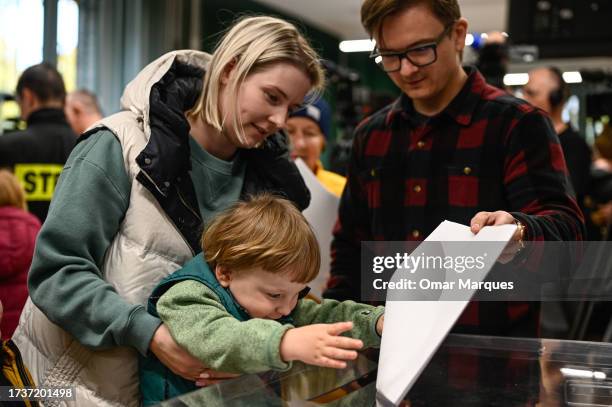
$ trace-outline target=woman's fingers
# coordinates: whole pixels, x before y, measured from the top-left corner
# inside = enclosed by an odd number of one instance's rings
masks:
[[[195,380],[196,386],[201,387],[212,385],[228,380],[238,377],[240,374],[221,372],[209,369],[205,369]]]
[[[240,374],[231,373],[216,371],[211,369],[207,369],[199,376],[205,379],[229,379],[234,378],[240,376]]]

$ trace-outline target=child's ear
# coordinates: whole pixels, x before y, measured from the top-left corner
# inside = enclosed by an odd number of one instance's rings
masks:
[[[215,267],[215,275],[221,286],[225,288],[229,287],[229,284],[231,280],[231,271],[227,268],[223,266],[217,265]]]

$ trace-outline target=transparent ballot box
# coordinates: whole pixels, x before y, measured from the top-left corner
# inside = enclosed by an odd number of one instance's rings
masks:
[[[445,340],[407,395],[402,405],[415,406],[612,406],[612,344],[603,343],[523,338],[512,338],[451,334]],[[255,375],[246,375],[169,400],[160,405],[166,406],[372,406],[376,403],[377,351],[369,350],[360,354],[358,359],[348,364],[347,368],[341,370],[315,367],[297,363],[287,372],[271,372]]]

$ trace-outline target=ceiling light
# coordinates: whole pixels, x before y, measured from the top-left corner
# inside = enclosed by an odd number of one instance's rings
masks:
[[[582,77],[579,71],[567,71],[562,74],[563,80],[567,83],[581,83],[582,81]]]
[[[467,33],[465,41],[465,45],[467,46],[471,46],[474,42],[474,35],[470,33]]]
[[[582,369],[564,368],[559,369],[564,376],[573,378],[577,378],[592,379],[592,378],[601,380],[606,379],[607,376],[604,372],[587,370]]]
[[[509,86],[519,86],[524,85],[528,82],[529,78],[528,74],[526,73],[511,73],[513,74],[508,74],[504,75],[503,81],[504,85]]]
[[[369,52],[373,50],[375,46],[375,40],[364,39],[366,40],[353,40],[343,41],[339,43],[339,49],[343,52],[347,53],[352,52]]]

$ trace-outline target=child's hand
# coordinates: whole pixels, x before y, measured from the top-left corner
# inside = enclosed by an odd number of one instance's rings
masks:
[[[385,314],[381,315],[377,321],[376,326],[376,331],[380,337],[382,335],[384,323],[384,315]]]
[[[343,360],[353,360],[357,358],[357,354],[356,350],[362,348],[363,344],[361,340],[340,336],[341,333],[351,330],[353,326],[353,322],[341,322],[332,324],[318,324],[290,329],[285,333],[281,341],[280,348],[280,356],[285,361],[300,360],[308,364],[336,368],[345,368],[347,363]]]

